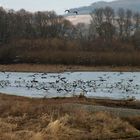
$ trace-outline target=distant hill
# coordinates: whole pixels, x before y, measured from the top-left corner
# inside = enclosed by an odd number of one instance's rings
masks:
[[[94,9],[102,7],[106,7],[107,6],[111,7],[115,10],[118,10],[120,8],[129,9],[136,12],[140,12],[140,0],[117,0],[110,2],[106,2],[102,1],[96,2],[90,5],[91,6],[87,6],[76,8],[71,9],[69,10],[73,11],[77,10],[78,11],[80,15],[88,14],[92,12],[93,10],[94,12]]]

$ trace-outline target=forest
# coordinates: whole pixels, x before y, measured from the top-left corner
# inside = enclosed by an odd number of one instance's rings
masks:
[[[121,8],[117,11],[114,10],[110,7],[95,9],[90,15],[92,19],[89,26],[83,23],[76,24],[78,25],[73,25],[70,21],[66,20],[64,16],[58,15],[53,11],[40,11],[32,13],[22,9],[18,11],[11,10],[7,10],[2,7],[0,9],[0,63],[3,64],[26,63],[37,64],[53,64],[76,65],[82,65],[105,66],[140,66],[140,13],[136,13],[130,10],[125,10]]]

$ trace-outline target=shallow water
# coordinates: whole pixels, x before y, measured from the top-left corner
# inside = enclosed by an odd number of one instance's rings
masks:
[[[54,97],[71,97],[76,95],[83,94],[88,97],[108,98],[115,99],[125,99],[129,98],[134,97],[139,100],[140,98],[140,73],[138,72],[84,72],[76,72],[54,73],[28,73],[8,72],[0,72],[0,92],[3,93],[14,95],[30,97],[42,98],[43,97],[49,98]]]

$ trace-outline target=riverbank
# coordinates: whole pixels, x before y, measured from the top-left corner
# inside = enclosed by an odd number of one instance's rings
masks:
[[[132,138],[132,140],[138,139],[140,135],[138,128],[139,124],[140,112],[139,110],[123,108],[120,108],[119,101],[111,101],[106,100],[106,107],[105,104],[105,100],[103,101],[104,103],[102,104],[101,100],[82,98],[66,98],[44,99],[34,99],[22,97],[5,95],[0,94],[0,140],[10,139],[15,140],[21,139],[26,140],[41,140],[50,139],[54,140],[55,139],[60,140],[71,139],[69,140],[93,139],[91,140],[97,139],[101,140],[106,139],[127,139]],[[127,104],[132,104],[130,100]],[[131,101],[135,104],[136,104],[136,101]],[[118,102],[118,105],[115,105],[115,102]]]
[[[108,71],[106,72],[110,71],[121,72],[119,71],[128,72],[130,71],[135,72],[140,72],[140,66],[135,67],[133,66],[123,66],[119,67],[111,66],[113,67],[107,66],[89,66],[67,65],[53,65],[37,64],[11,64],[9,65],[0,65],[0,71],[17,72],[56,72],[73,71]]]

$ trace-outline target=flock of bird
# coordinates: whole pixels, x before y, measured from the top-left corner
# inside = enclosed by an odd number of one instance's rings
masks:
[[[66,10],[65,9],[65,13],[73,13],[77,15],[78,15],[78,11],[74,10],[76,11]]]
[[[122,73],[113,73],[112,75],[105,73],[101,74],[101,76],[92,76],[88,76],[91,78],[83,78],[81,77],[85,74],[83,73],[71,73],[73,72],[65,73],[52,74],[46,73],[16,73],[7,73],[1,72],[0,75],[0,91],[4,88],[10,87],[15,88],[26,88],[26,90],[32,90],[41,91],[44,95],[44,97],[47,97],[47,94],[52,94],[53,96],[54,91],[59,97],[59,94],[65,96],[70,95],[72,96],[83,93],[85,96],[89,93],[96,94],[96,95],[105,93],[110,94],[115,94],[115,92],[119,92],[119,93],[128,95],[129,96],[137,94],[140,94],[140,87],[139,83],[135,83],[135,81],[136,75],[132,75],[134,76],[127,78],[123,78],[120,76],[124,74]],[[113,75],[117,77],[121,77],[117,80],[112,80]],[[73,75],[72,77],[70,76]]]

